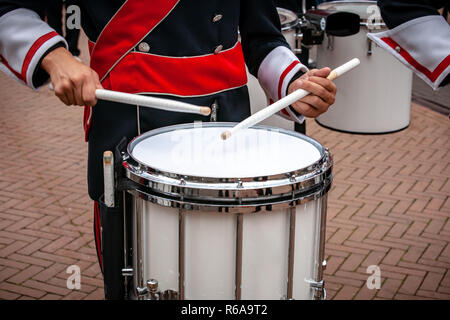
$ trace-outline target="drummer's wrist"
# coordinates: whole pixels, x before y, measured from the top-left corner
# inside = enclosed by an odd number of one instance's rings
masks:
[[[286,94],[287,96],[289,92],[288,91],[290,86],[294,81],[298,79],[306,73],[300,70],[292,77],[287,86],[286,90]],[[295,110],[292,106],[291,104],[288,108],[294,113],[297,117],[301,115],[300,113]]]

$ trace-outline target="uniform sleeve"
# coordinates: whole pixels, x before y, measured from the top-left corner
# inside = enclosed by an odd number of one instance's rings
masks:
[[[246,0],[241,2],[240,33],[245,60],[250,72],[257,77],[260,84],[265,92],[269,102],[274,102],[286,96],[288,85],[293,77],[301,73],[308,71],[307,67],[303,65],[292,51],[281,32],[280,22],[274,1],[270,0]],[[279,115],[297,122],[302,123],[304,119],[302,115],[297,114],[290,108],[285,108]]]
[[[439,15],[437,9],[444,7],[446,1],[444,0],[396,0],[378,0],[377,4],[380,8],[380,12],[384,21],[390,30],[408,21],[425,16],[432,15]]]
[[[66,42],[63,37],[58,34],[41,19],[45,8],[45,1],[0,1],[0,69],[7,74],[18,81],[34,89],[36,89],[48,80],[48,74],[40,68],[41,61],[48,52],[59,46],[67,46]]]
[[[379,0],[378,3],[383,20],[389,28],[387,31],[368,34],[368,37],[395,57],[414,72],[435,90],[448,81],[450,70],[450,26],[444,18],[438,14],[437,9],[443,6],[446,1],[414,0],[405,1],[385,0]]]

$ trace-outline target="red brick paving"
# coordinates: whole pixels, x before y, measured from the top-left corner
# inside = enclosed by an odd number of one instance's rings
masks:
[[[330,149],[335,161],[333,186],[329,196],[326,253],[328,265],[324,275],[329,299],[450,299],[450,198],[450,124],[447,117],[413,103],[410,127],[398,133],[370,136],[345,134],[323,129],[310,119],[307,123],[308,134]],[[86,192],[86,162],[87,146],[83,141],[81,108],[63,106],[46,87],[37,94],[0,74],[0,229],[0,299],[103,299],[102,279],[94,247],[92,231],[92,204]],[[67,277],[66,268],[74,264],[79,265],[82,273],[80,290],[68,290],[66,284]],[[366,287],[366,268],[371,265],[378,265],[381,270],[381,288],[371,290]]]

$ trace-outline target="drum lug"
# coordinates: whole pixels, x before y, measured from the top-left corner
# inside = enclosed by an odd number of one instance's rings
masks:
[[[137,287],[136,290],[136,292],[139,300],[140,299],[145,298],[148,294],[148,289],[146,288]]]
[[[238,188],[243,188],[243,183],[241,179],[238,179],[237,189]]]
[[[317,300],[326,300],[326,292],[325,285],[323,280],[319,281],[316,281],[311,279],[309,280],[305,280],[306,282],[310,284],[310,286],[314,291],[314,299]]]
[[[162,292],[159,290],[159,285],[158,281],[154,279],[151,279],[146,281],[146,288],[141,288],[142,295],[147,297],[144,298],[147,300],[178,300],[179,298],[178,292],[177,292],[173,290],[166,290]],[[139,293],[139,289],[138,287],[138,291]]]
[[[295,35],[295,48],[293,48],[293,52],[296,54],[301,54],[302,52],[301,42],[303,38],[303,33],[299,32],[301,33],[296,32]]]
[[[135,171],[137,175],[141,175],[143,172],[144,171],[141,165],[139,164],[135,169]]]
[[[151,280],[147,280],[146,284],[148,292],[148,300],[160,300],[160,294],[158,290],[158,281],[154,279],[149,279]]]

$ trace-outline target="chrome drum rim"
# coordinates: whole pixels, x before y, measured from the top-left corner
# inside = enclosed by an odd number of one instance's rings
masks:
[[[223,208],[237,208],[239,212],[246,211],[253,212],[259,208],[268,206],[283,207],[287,204],[297,203],[314,200],[326,194],[331,187],[333,161],[330,152],[314,139],[293,131],[266,126],[255,126],[251,128],[266,130],[276,130],[281,133],[297,137],[314,145],[318,150],[321,156],[319,160],[307,167],[298,170],[270,176],[258,177],[237,178],[227,177],[219,178],[192,176],[158,170],[142,163],[133,157],[133,149],[140,142],[152,136],[180,129],[189,129],[194,128],[194,123],[164,127],[153,130],[136,137],[128,144],[127,153],[124,157],[123,164],[127,178],[135,182],[138,187],[129,193],[160,205],[179,208],[181,207],[192,210],[208,207],[214,211],[221,212]],[[236,123],[212,122],[201,123],[203,127],[232,127]]]

